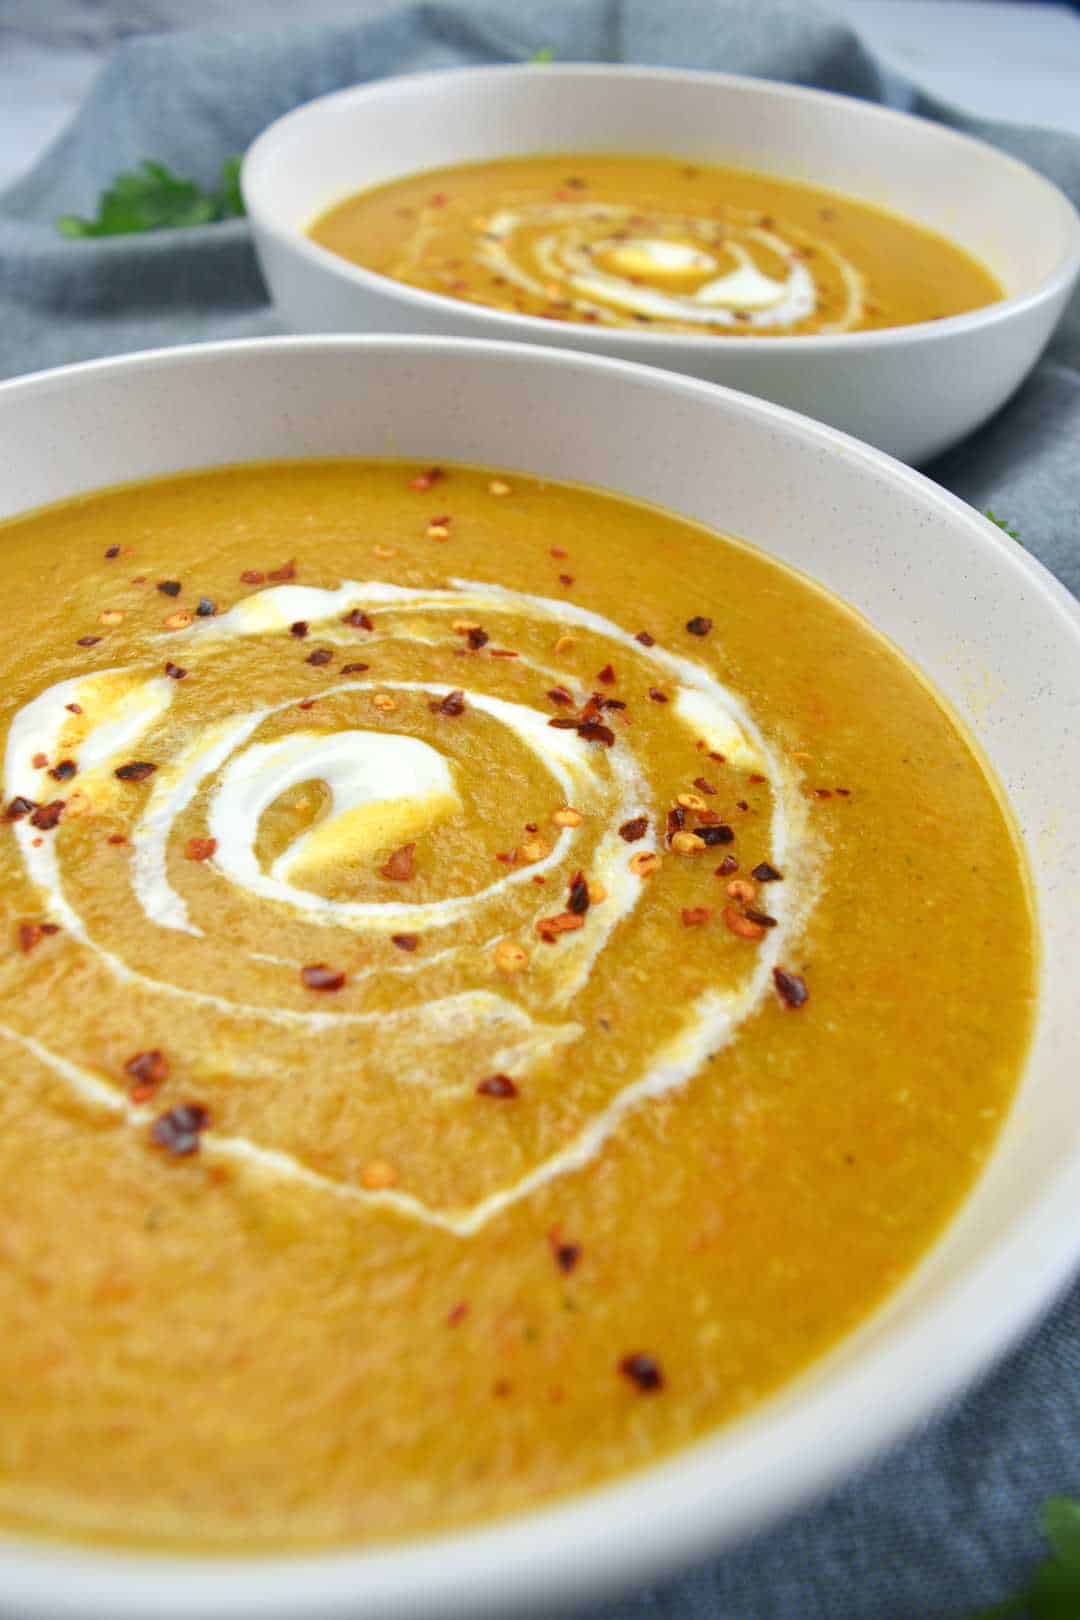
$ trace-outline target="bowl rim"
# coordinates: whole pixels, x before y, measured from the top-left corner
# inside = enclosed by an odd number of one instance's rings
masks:
[[[569,332],[586,349],[610,341],[641,349],[643,361],[654,357],[649,352],[677,348],[689,355],[713,354],[722,337],[621,328],[611,333],[578,322],[554,323],[537,316],[480,306],[406,283],[354,264],[311,240],[301,228],[283,222],[273,208],[274,147],[317,109],[398,94],[405,85],[437,90],[461,79],[527,81],[539,71],[548,79],[605,79],[710,85],[719,92],[842,107],[852,116],[893,126],[899,141],[913,124],[955,149],[979,151],[1043,192],[1043,202],[1061,212],[1073,239],[1057,266],[1033,287],[964,313],[937,320],[851,333],[738,337],[738,354],[837,354],[913,345],[993,327],[1020,316],[1063,293],[1080,274],[1080,211],[1055,183],[1028,164],[980,138],[931,119],[841,93],[752,76],[704,70],[570,61],[557,63],[505,63],[469,65],[391,75],[339,88],[293,107],[261,131],[244,153],[239,175],[241,193],[252,225],[298,254],[312,266],[362,289],[436,317],[470,318],[480,326],[491,323],[490,339],[512,341],[518,336],[549,346]],[[949,237],[966,252],[966,244]]]
[[[697,1561],[795,1511],[894,1443],[999,1360],[1066,1285],[1080,1257],[1075,1211],[1080,1195],[1080,1144],[1074,1144],[1013,1221],[956,1277],[946,1280],[915,1320],[893,1328],[888,1341],[809,1391],[797,1379],[742,1419],[642,1470],[507,1520],[359,1551],[234,1556],[160,1555],[140,1551],[96,1549],[8,1535],[0,1539],[0,1609],[24,1619],[143,1620],[148,1610],[167,1620],[294,1620],[298,1613],[320,1620],[460,1615],[493,1617],[601,1597]],[[237,364],[269,354],[338,357],[342,363],[482,357],[491,364],[598,373],[672,399],[718,401],[785,439],[802,438],[835,463],[855,464],[932,507],[943,523],[964,526],[1080,640],[1080,602],[1038,561],[975,510],[919,472],[841,432],[765,400],[701,380],[632,362],[550,347],[440,337],[324,335],[240,340],[145,351],[38,372],[0,385],[0,410],[24,396],[86,388],[134,372]],[[723,1505],[727,1522],[718,1528],[714,1444],[752,1426],[761,1460]],[[843,1421],[851,1409],[865,1415],[858,1425]]]

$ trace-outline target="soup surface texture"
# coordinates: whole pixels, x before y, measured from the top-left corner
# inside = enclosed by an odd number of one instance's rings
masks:
[[[432,292],[491,308],[559,321],[707,336],[832,334],[898,326],[962,313],[1001,299],[1002,287],[982,265],[947,239],[892,213],[823,189],[742,170],[689,165],[672,159],[588,154],[509,159],[418,173],[357,193],[319,217],[309,231],[315,242],[367,269]]]
[[[652,1461],[749,1409],[867,1315],[931,1242],[986,1159],[1022,1066],[1034,992],[1032,927],[1022,858],[997,794],[955,723],[901,658],[840,603],[759,553],[658,511],[515,474],[347,461],[244,466],[107,492],[9,524],[3,538],[19,626],[0,646],[4,797],[0,866],[4,937],[0,1002],[0,1521],[8,1528],[109,1542],[226,1550],[364,1543],[512,1513]]]

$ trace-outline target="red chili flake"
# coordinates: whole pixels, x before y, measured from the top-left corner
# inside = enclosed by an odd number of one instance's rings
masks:
[[[120,547],[116,544],[106,549],[104,556],[106,560],[113,560],[120,555]]]
[[[49,771],[49,776],[59,782],[69,780],[77,774],[77,767],[74,761],[67,759],[60,762]]]
[[[12,798],[4,813],[4,819],[10,822],[18,821],[39,807],[37,803],[20,795]]]
[[[497,1397],[502,1398],[506,1397],[510,1395],[513,1387],[510,1381],[504,1378],[500,1378],[495,1380],[492,1386],[492,1394]]]
[[[197,616],[203,617],[212,616],[216,613],[216,606],[212,600],[207,598],[200,598],[200,599],[195,611]]]
[[[701,824],[696,830],[697,834],[707,846],[714,846],[728,844],[734,841],[735,834],[732,827],[723,823],[713,825]]]
[[[305,965],[301,970],[300,976],[305,988],[322,992],[333,992],[344,988],[347,976],[342,972],[336,972],[325,964]]]
[[[762,784],[767,782],[767,778],[765,775],[758,773],[751,773],[748,778],[749,782],[753,784]]]
[[[114,772],[115,778],[128,782],[141,782],[154,773],[157,768],[155,763],[137,761],[128,763],[118,768]]]
[[[635,639],[646,648],[655,645],[655,638],[646,631],[642,631],[636,634]]]
[[[563,707],[572,705],[574,700],[571,693],[564,688],[557,687],[549,690],[546,695],[551,703]]]
[[[698,819],[700,825],[709,826],[714,826],[720,824],[722,818],[719,813],[711,809],[707,808],[696,812]]]
[[[708,755],[709,758],[717,763],[722,764],[726,763],[726,756],[721,753],[713,751],[710,751]]]
[[[210,1118],[207,1108],[197,1104],[182,1104],[157,1117],[151,1126],[150,1135],[152,1142],[176,1157],[190,1156],[199,1150],[201,1132],[209,1126]]]
[[[135,1100],[145,1101],[168,1079],[170,1071],[169,1062],[159,1048],[138,1053],[127,1061],[124,1066],[124,1071],[135,1083],[135,1089],[141,1093]]]
[[[65,705],[66,710],[74,714],[78,715],[83,712],[81,705],[73,702]]]
[[[725,877],[730,875],[737,871],[739,863],[735,857],[729,854],[725,856],[722,862],[715,870],[715,874],[719,877]]]
[[[444,514],[431,517],[428,521],[430,526],[445,527],[449,527],[453,521],[451,514]]]
[[[29,954],[44,938],[53,936],[59,932],[58,925],[51,923],[21,922],[18,926],[17,932],[19,949],[25,954]]]
[[[502,1073],[497,1073],[482,1080],[476,1088],[479,1095],[502,1100],[511,1100],[516,1098],[519,1094],[517,1085],[510,1077]]]
[[[341,622],[350,627],[370,631],[374,629],[373,622],[367,614],[358,608],[354,608],[342,618]]]
[[[316,648],[307,657],[305,662],[313,666],[324,666],[329,664],[333,658],[333,653],[330,649],[324,648]]]
[[[597,719],[603,710],[603,698],[598,692],[594,692],[590,697],[579,715],[579,723]]]
[[[178,596],[182,588],[181,582],[172,580],[158,582],[156,589],[160,592],[170,597],[174,597]]]
[[[95,646],[100,642],[101,638],[97,636],[89,635],[77,639],[76,644],[81,647],[88,648]]]
[[[782,873],[767,862],[762,862],[752,870],[752,877],[760,883],[768,883],[782,880]]]
[[[280,583],[293,580],[296,575],[296,563],[294,558],[276,569],[268,571],[267,577],[269,581]]]
[[[703,616],[695,616],[685,623],[688,632],[698,637],[704,637],[712,630],[712,620]]]
[[[447,1325],[452,1326],[457,1326],[468,1315],[470,1307],[468,1301],[462,1301],[455,1305],[448,1314],[447,1319]]]
[[[669,697],[661,691],[655,688],[650,688],[649,692],[649,696],[651,700],[657,703],[665,704],[669,701]]]
[[[435,207],[442,207],[446,205],[447,197],[445,193],[436,193],[431,195],[428,200],[428,206]]]
[[[616,674],[610,662],[602,668],[598,673],[597,678],[602,684],[608,685],[615,684],[616,680]]]
[[[54,800],[33,811],[30,817],[31,824],[41,830],[50,830],[56,827],[62,817],[65,807],[65,800]]]
[[[643,1353],[636,1353],[625,1356],[618,1364],[618,1371],[633,1382],[642,1393],[652,1394],[661,1390],[664,1385],[664,1378],[658,1362],[650,1355]]]
[[[403,933],[390,936],[393,944],[398,948],[409,953],[416,951],[419,942],[419,935]]]
[[[816,788],[814,791],[814,796],[820,799],[828,799],[832,797],[831,790],[824,788]]]
[[[619,834],[626,842],[631,843],[639,840],[644,836],[648,826],[648,817],[643,815],[628,820],[619,827]]]
[[[382,877],[395,881],[407,881],[414,876],[414,861],[415,843],[411,843],[394,851],[389,857],[385,865],[379,870]]]
[[[178,681],[186,678],[188,671],[172,662],[168,662],[165,667],[165,672],[166,676]]]
[[[715,795],[717,789],[704,778],[700,776],[694,779],[693,785],[702,793],[709,795]]]
[[[797,1009],[805,1005],[810,996],[804,980],[801,976],[787,972],[779,968],[774,968],[773,973],[774,984],[783,1003],[790,1008]]]
[[[490,638],[486,632],[480,628],[472,628],[467,633],[467,641],[470,648],[478,651],[488,644]]]
[[[562,572],[558,577],[561,585],[568,588],[574,584],[574,576]]]
[[[739,810],[745,812],[749,810],[749,805],[747,801],[743,800],[738,800],[736,806]]]
[[[589,885],[583,874],[579,871],[572,879],[569,886],[568,911],[575,916],[582,916],[586,914],[590,905]]]
[[[519,657],[519,653],[513,650],[497,648],[491,648],[489,655],[494,658],[515,659]]]
[[[839,787],[834,790],[837,795],[847,798],[851,796],[851,790],[844,788],[839,788]]]
[[[556,559],[566,559],[569,554],[565,549],[558,547],[552,547],[549,554]]]
[[[455,689],[444,696],[443,700],[430,703],[429,708],[431,712],[449,717],[456,717],[465,712],[466,706],[464,691],[460,689]]]
[[[42,769],[46,767],[48,763],[48,756],[44,753],[39,752],[34,755],[32,759],[32,766],[36,769]]]
[[[614,734],[609,727],[594,721],[586,721],[578,725],[578,734],[583,740],[597,742],[606,747],[612,746],[615,740]]]
[[[309,625],[307,621],[299,620],[292,623],[289,628],[291,635],[296,638],[301,639],[305,638],[309,631]]]
[[[681,909],[681,919],[684,927],[692,927],[705,925],[710,921],[712,913],[710,908],[702,906]]]
[[[771,928],[777,926],[777,919],[768,914],[753,908],[747,907],[743,913],[749,920],[764,928]]]
[[[426,491],[446,476],[442,468],[436,466],[430,468],[425,472],[418,475],[410,481],[410,487],[414,490],[420,492]]]
[[[125,835],[119,834],[109,835],[107,842],[111,845],[125,845],[128,841]]]
[[[556,1242],[553,1246],[553,1252],[556,1265],[563,1274],[568,1275],[572,1273],[580,1260],[582,1251],[580,1245],[571,1243]]]
[[[581,722],[571,717],[557,716],[548,721],[548,726],[555,729],[572,730],[577,730]]]
[[[562,934],[580,929],[584,925],[582,916],[568,911],[552,917],[540,919],[536,925],[536,933],[545,943],[554,944]]]
[[[193,837],[186,842],[185,855],[187,859],[198,862],[204,861],[211,858],[217,851],[217,840],[211,837],[204,838]]]
[[[685,829],[686,815],[685,810],[681,807],[674,807],[668,811],[666,826],[668,840],[677,832]]]
[[[345,675],[363,673],[369,670],[370,666],[366,663],[358,662],[354,662],[344,665],[342,668],[341,673]]]
[[[264,572],[257,570],[246,570],[241,573],[240,578],[241,582],[250,585],[260,585],[264,583],[266,577]]]
[[[297,707],[302,711],[310,711],[316,704],[317,700],[315,699],[309,698],[298,703]]]

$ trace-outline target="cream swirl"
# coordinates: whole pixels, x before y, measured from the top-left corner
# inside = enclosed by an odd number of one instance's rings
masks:
[[[164,1028],[174,1021],[194,1047],[193,1074],[219,1088],[225,1119],[204,1146],[262,1175],[292,1178],[465,1236],[537,1188],[594,1160],[632,1109],[687,1082],[757,1009],[814,901],[815,867],[797,775],[735,696],[702,664],[640,639],[590,609],[485,583],[458,579],[441,591],[345,580],[335,591],[288,585],[262,590],[172,638],[190,672],[182,684],[137,666],[62,681],[25,704],[9,727],[4,769],[7,798],[49,799],[45,762],[68,759],[79,771],[59,827],[42,835],[25,819],[12,827],[29,878],[89,968]],[[590,1037],[578,998],[603,977],[606,946],[633,924],[646,886],[633,856],[662,854],[658,828],[672,795],[637,739],[642,722],[611,710],[613,746],[600,746],[573,723],[554,726],[544,690],[553,679],[580,712],[589,688],[553,667],[543,647],[570,628],[649,682],[665,682],[664,722],[735,769],[769,779],[768,857],[786,871],[768,936],[726,976],[687,997],[679,1029],[641,1051],[638,1071],[580,1098],[545,1088]],[[504,1127],[475,1123],[476,1074],[507,1070],[546,1096],[546,1114],[477,1170],[468,1155],[432,1180],[376,1189],[359,1184],[349,1166],[400,1127],[398,1098],[407,1090],[463,1141]],[[231,658],[260,659],[279,681],[283,630],[300,619],[328,646],[358,641],[349,619],[360,613],[364,646],[398,655],[411,673],[336,675],[326,686],[263,702],[256,673],[247,707],[200,713],[198,684]],[[487,879],[462,881],[474,861],[438,871],[439,842],[487,837],[473,824],[482,787],[494,821],[503,807],[487,759],[502,760],[512,782],[575,814]],[[313,1034],[329,1072],[346,1063],[357,1072],[349,1129],[373,1139],[327,1156],[320,1104],[285,1124],[236,1102],[239,1078],[254,1073],[282,1095],[309,1063]],[[84,815],[117,817],[125,827],[128,888],[161,967],[146,966],[139,933],[83,905],[76,837]],[[3,1031],[84,1098],[140,1123],[147,1110],[128,1101],[109,1072],[72,1056],[83,1014],[73,1007],[64,1054],[11,1021]],[[434,853],[421,895],[379,892],[351,899],[352,872],[368,874],[380,851],[425,837]],[[535,945],[535,928],[582,869],[597,900],[553,946]],[[298,985],[297,967],[315,955],[347,959],[347,995],[316,1008]],[[275,843],[267,827],[290,794],[310,787],[323,797],[323,812]],[[498,656],[465,653],[459,627],[481,615],[521,645]],[[502,983],[491,964],[501,945],[525,940],[532,957],[527,975]],[[246,959],[244,998],[211,988],[225,948]],[[116,774],[136,746],[154,772],[136,796]],[[182,852],[193,836],[210,851],[194,868]],[[393,948],[400,938],[425,945],[414,957]],[[252,1044],[261,1024],[276,1031],[273,1044]],[[227,897],[231,922],[224,940],[218,916]],[[491,689],[512,676],[513,696]]]
[[[769,330],[795,326],[814,316],[824,302],[817,267],[827,265],[842,287],[840,309],[816,328],[824,333],[848,331],[860,322],[864,309],[864,279],[850,261],[826,240],[744,210],[726,209],[723,219],[583,201],[535,204],[501,209],[479,223],[475,260],[490,272],[545,303],[571,308],[581,317],[615,326],[652,321],[668,327]]]

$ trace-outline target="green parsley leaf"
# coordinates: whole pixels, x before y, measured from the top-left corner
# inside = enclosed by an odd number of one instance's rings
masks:
[[[1011,528],[1007,521],[998,517],[992,510],[987,509],[985,516],[1011,538],[1022,544],[1018,532]]]
[[[220,187],[217,191],[206,192],[196,183],[173,173],[167,166],[146,159],[136,171],[120,174],[99,199],[97,218],[89,219],[68,215],[57,220],[58,231],[67,238],[103,237],[208,224],[245,213],[238,183],[239,157],[230,157],[223,166]]]
[[[551,47],[542,47],[527,59],[528,63],[536,65],[548,64],[554,61],[555,57],[555,53]]]
[[[1076,1620],[1080,1613],[1080,1501],[1063,1497],[1051,1498],[1045,1505],[1042,1517],[1043,1530],[1052,1555],[1040,1565],[1028,1586],[1006,1602],[973,1616],[972,1620],[1064,1620]]]

